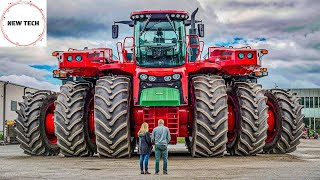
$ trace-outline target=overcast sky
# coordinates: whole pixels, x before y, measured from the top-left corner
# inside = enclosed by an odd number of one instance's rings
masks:
[[[48,12],[47,47],[5,48],[0,48],[0,79],[41,89],[58,90],[61,82],[52,78],[52,69],[56,68],[57,60],[50,53],[55,50],[66,50],[70,47],[80,49],[86,46],[90,48],[95,47],[114,47],[116,41],[112,40],[110,31],[113,20],[129,20],[130,12],[139,10],[156,9],[171,9],[184,10],[190,13],[199,6],[199,12],[197,18],[202,20],[205,24],[205,39],[206,46],[217,45],[230,45],[234,47],[240,47],[249,45],[255,48],[265,48],[269,50],[269,54],[263,57],[263,66],[269,68],[269,76],[258,81],[266,88],[272,88],[276,85],[282,88],[319,88],[320,84],[320,1],[316,0],[266,0],[262,1],[258,0],[163,0],[96,0],[92,1],[84,0],[67,1],[63,0],[48,0]],[[120,40],[125,36],[130,36],[131,32],[128,27],[120,26]]]

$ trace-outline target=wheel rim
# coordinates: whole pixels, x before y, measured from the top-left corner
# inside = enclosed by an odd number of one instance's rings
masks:
[[[57,144],[57,137],[55,135],[54,118],[54,112],[55,106],[54,108],[54,103],[51,103],[48,107],[46,111],[45,122],[45,130],[46,136],[50,144]]]
[[[90,103],[89,101],[88,116],[88,129],[90,141],[93,143],[95,143],[96,139],[95,134],[94,117],[94,106],[93,99],[95,98],[91,98]]]
[[[236,115],[235,104],[233,98],[230,96],[228,96],[228,131],[227,135],[228,139],[228,142],[232,142],[235,139],[236,135]]]
[[[269,143],[275,138],[276,134],[276,122],[277,120],[275,116],[275,109],[273,105],[269,100],[267,103],[268,107],[269,105],[268,114],[268,119],[267,123],[268,121],[267,137],[266,142]]]

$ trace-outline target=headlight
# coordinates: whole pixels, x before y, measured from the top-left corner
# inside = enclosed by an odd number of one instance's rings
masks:
[[[140,77],[141,80],[147,80],[148,76],[144,74],[141,74]]]
[[[238,56],[241,60],[242,59],[244,58],[244,54],[243,53],[239,53]]]
[[[155,81],[156,79],[156,77],[154,76],[149,76],[148,80],[149,78],[149,81]]]
[[[180,14],[176,14],[176,18],[180,18]]]
[[[172,76],[174,80],[176,80],[180,79],[181,75],[180,77],[180,74],[175,74]]]
[[[142,14],[141,13],[140,18],[144,18],[144,15]]]
[[[134,14],[132,17],[131,15],[131,19],[135,19],[135,18]]]
[[[67,59],[70,63],[72,60],[72,56],[70,54],[67,58]]]
[[[175,14],[171,14],[171,17],[174,18],[175,16]]]
[[[78,61],[78,62],[82,60],[82,56],[78,55],[76,57],[76,61]]]
[[[166,81],[170,81],[172,79],[171,76],[165,76],[164,79]]]
[[[135,15],[135,18],[138,19],[139,17],[139,15]]]
[[[183,14],[182,13],[181,18],[185,18],[185,15]]]
[[[248,53],[247,56],[247,58],[251,59],[253,56],[253,54],[252,53]]]

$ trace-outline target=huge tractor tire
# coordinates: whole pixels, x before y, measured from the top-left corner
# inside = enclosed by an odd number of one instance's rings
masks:
[[[57,144],[57,138],[54,133],[54,102],[58,96],[56,94],[49,91],[39,91],[32,93],[28,94],[23,97],[23,102],[19,103],[21,109],[17,111],[18,115],[18,119],[16,121],[16,127],[17,137],[16,137],[25,153],[29,155],[34,155],[51,156],[59,154],[59,148]]]
[[[61,150],[62,154],[69,157],[72,156],[92,156],[96,151],[94,131],[93,104],[93,91],[92,84],[88,82],[67,82],[66,84],[61,86],[57,99],[55,103],[55,126],[56,130],[55,132],[58,138],[58,144]]]
[[[228,89],[228,139],[227,148],[228,152],[232,155],[240,155],[244,156],[251,155],[255,155],[263,151],[263,147],[265,146],[265,141],[267,137],[267,132],[268,124],[267,126],[268,112],[267,114],[268,107],[266,104],[267,99],[264,95],[261,85],[253,83],[237,82],[231,85]]]
[[[189,143],[191,148],[187,148],[190,150],[193,157],[205,157],[214,156],[218,157],[223,156],[226,150],[227,136],[227,96],[225,82],[220,76],[197,76],[192,79],[191,85],[193,93],[192,97],[193,101],[193,129],[191,142],[187,142],[187,147]]]
[[[269,107],[268,112],[269,116],[268,121],[269,126],[268,131],[268,135],[266,140],[266,144],[264,148],[264,152],[269,153],[289,153],[294,151],[299,143],[300,143],[300,139],[303,133],[303,126],[304,128],[303,118],[304,116],[301,111],[303,106],[299,104],[299,99],[296,95],[284,90],[280,89],[272,89],[266,91],[265,95],[268,99],[267,104]]]
[[[130,97],[131,86],[130,79],[126,77],[122,76],[105,76],[98,80],[96,84],[95,91],[95,106],[94,104],[95,112],[94,116],[95,118],[95,128],[97,148],[98,153],[100,157],[118,158],[123,157],[130,156],[131,151],[130,130]]]

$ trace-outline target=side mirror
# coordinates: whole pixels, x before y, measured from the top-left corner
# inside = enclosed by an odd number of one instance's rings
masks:
[[[204,24],[198,24],[198,33],[199,37],[204,37]]]
[[[112,25],[112,37],[113,39],[117,39],[118,38],[119,30],[119,25]]]
[[[190,26],[191,24],[191,20],[184,20],[184,25],[186,26]]]

